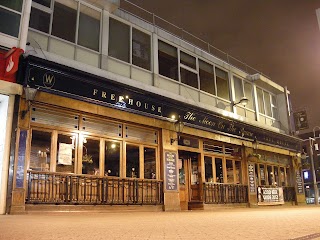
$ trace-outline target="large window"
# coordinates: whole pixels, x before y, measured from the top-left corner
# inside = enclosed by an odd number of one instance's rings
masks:
[[[56,170],[57,172],[74,173],[75,171],[75,165],[76,157],[75,153],[76,145],[76,137],[73,135],[62,134],[58,134],[57,144],[56,145],[57,151]]]
[[[119,177],[120,175],[120,151],[121,151],[119,142],[111,141],[106,141],[105,144],[105,160],[104,169],[105,167],[104,174],[106,176],[114,176]]]
[[[269,92],[264,89],[257,87],[257,93],[259,113],[259,121],[268,125],[279,127],[279,125],[277,122],[279,119],[276,96]]]
[[[218,97],[228,100],[230,99],[229,94],[229,86],[228,73],[216,67],[215,69],[216,75],[217,94]]]
[[[151,36],[138,30],[134,28],[132,28],[132,64],[148,70],[151,70]]]
[[[159,74],[164,76],[175,80],[179,80],[178,77],[178,61],[177,48],[174,47],[164,42],[159,40],[158,45],[159,68]]]
[[[183,83],[190,86],[198,89],[198,77],[196,67],[196,58],[182,51],[180,51],[180,71],[181,83]]]
[[[129,43],[130,35],[130,27],[127,25],[112,18],[110,18],[109,23],[109,55],[118,59],[129,63],[130,59],[130,41]]]
[[[151,70],[151,36],[139,30],[132,28],[132,37],[130,37],[130,26],[114,19],[110,17],[109,24],[109,55],[113,57],[128,63],[132,63],[132,64],[147,70]],[[130,47],[131,49],[132,55],[130,59]]]
[[[100,166],[99,161],[100,157],[100,151],[99,140],[87,138],[84,138],[83,143],[82,165],[82,173],[85,174],[96,175],[100,175]]]
[[[140,151],[139,146],[129,145],[130,144],[126,145],[126,177],[133,178],[139,178],[140,176]]]
[[[235,184],[241,184],[242,182],[241,154],[241,151],[239,147],[234,145],[229,145],[218,142],[208,141],[203,141],[203,148],[206,155],[204,158],[205,168],[205,181],[208,182],[222,183]]]
[[[54,6],[53,18],[52,29],[52,35],[66,40],[74,43],[75,41],[76,28],[77,16],[77,4],[75,1],[71,0],[56,0]]]
[[[0,2],[0,32],[18,38],[19,34],[20,26],[21,14],[22,10],[23,0],[3,0],[1,1]]]
[[[100,48],[100,26],[101,12],[82,3],[72,0],[55,0],[53,4],[48,0],[43,1],[37,0],[33,0],[29,25],[30,28],[62,39],[75,44],[98,52]],[[51,17],[52,19],[52,24],[50,27]]]
[[[241,79],[235,76],[233,76],[234,92],[235,100],[233,101],[238,102],[242,99],[241,98],[245,97],[249,100],[246,106],[240,104],[236,105],[237,114],[250,118],[254,120],[255,120],[254,102],[253,93],[253,87],[251,83]]]
[[[147,179],[155,179],[156,177],[156,150],[155,148],[151,148],[145,147],[144,150],[144,178]]]
[[[48,171],[50,170],[50,166],[51,142],[51,132],[46,132],[34,130],[32,132],[31,150],[30,159],[29,169],[33,170],[42,171]]]
[[[211,94],[216,95],[215,86],[215,81],[214,76],[213,65],[212,65],[201,60],[199,60],[199,67],[200,85],[200,90],[204,91]]]

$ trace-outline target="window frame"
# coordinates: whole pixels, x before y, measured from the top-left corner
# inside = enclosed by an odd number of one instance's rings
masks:
[[[13,38],[17,40],[20,39],[21,29],[22,14],[24,10],[25,4],[25,0],[22,0],[21,11],[21,12],[18,11],[5,6],[0,4],[0,8],[11,13],[15,14],[20,16],[19,27],[17,37],[3,32],[0,32],[0,35],[3,35],[8,37]]]
[[[102,49],[102,38],[103,16],[103,10],[99,8],[82,1],[78,1],[76,2],[77,6],[76,13],[76,22],[75,37],[74,42],[72,42],[54,35],[52,33],[53,20],[54,12],[55,0],[51,0],[51,4],[50,7],[47,7],[38,3],[32,1],[32,3],[31,7],[46,13],[50,15],[50,20],[48,33],[39,30],[34,28],[30,27],[30,25],[28,29],[39,34],[45,35],[49,38],[48,41],[50,42],[50,39],[56,39],[63,42],[70,44],[76,48],[80,48],[95,53],[101,53]],[[98,51],[95,50],[78,44],[78,38],[79,26],[81,9],[81,5],[82,5],[96,11],[100,13],[100,22],[99,43],[99,47]],[[50,43],[48,43],[48,48],[50,44]],[[31,18],[31,14],[30,12],[30,16]],[[75,53],[76,55],[76,50]]]
[[[109,19],[113,19],[126,25],[129,27],[129,62],[124,61],[115,57],[110,56],[108,51],[108,57],[115,60],[126,64],[142,70],[145,71],[152,73],[154,68],[153,65],[153,54],[152,54],[154,50],[153,45],[153,40],[152,33],[151,33],[144,29],[131,23],[129,23],[118,17],[114,15],[110,16],[109,15]],[[132,57],[133,51],[133,46],[132,41],[133,43],[133,36],[132,38],[133,33],[133,29],[134,29],[143,33],[149,36],[150,36],[150,69],[146,69],[137,65],[133,64],[132,60],[133,56]],[[109,52],[109,35],[110,33],[109,28],[110,30],[110,24],[108,27],[108,45],[107,47]]]

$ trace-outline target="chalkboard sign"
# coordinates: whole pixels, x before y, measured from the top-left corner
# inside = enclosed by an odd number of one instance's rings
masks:
[[[25,160],[26,148],[27,130],[21,130],[20,133],[19,141],[18,156],[18,160],[16,176],[16,186],[17,188],[21,188],[23,187],[24,179],[24,172]]]
[[[249,185],[249,189],[250,193],[256,193],[256,185],[255,178],[254,167],[254,163],[248,163],[248,171]]]
[[[166,190],[171,191],[177,191],[178,182],[177,169],[177,153],[175,152],[166,151],[165,154],[165,182]]]
[[[301,175],[300,171],[296,171],[296,176],[297,192],[299,194],[303,194],[304,190],[303,192],[304,187],[303,189],[303,184]]]

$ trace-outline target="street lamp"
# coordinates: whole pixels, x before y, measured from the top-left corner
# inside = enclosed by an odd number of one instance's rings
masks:
[[[313,128],[313,138],[311,137],[308,138],[309,142],[310,156],[311,168],[313,179],[314,195],[314,199],[315,205],[319,205],[319,193],[316,176],[316,173],[314,165],[314,149],[313,149],[315,146],[315,150],[318,150],[318,144],[316,143],[315,142],[318,137],[319,139],[320,137],[320,135],[317,137],[315,135],[317,127],[319,130],[320,128],[319,126],[317,126]]]

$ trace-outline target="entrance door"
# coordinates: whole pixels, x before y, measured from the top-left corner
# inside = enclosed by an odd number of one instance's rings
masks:
[[[184,151],[179,151],[179,160],[181,161],[181,165],[179,170],[180,180],[180,190],[181,198],[180,196],[181,205],[185,204],[182,202],[199,202],[201,199],[201,176],[199,156],[201,156],[197,153],[190,152]]]

